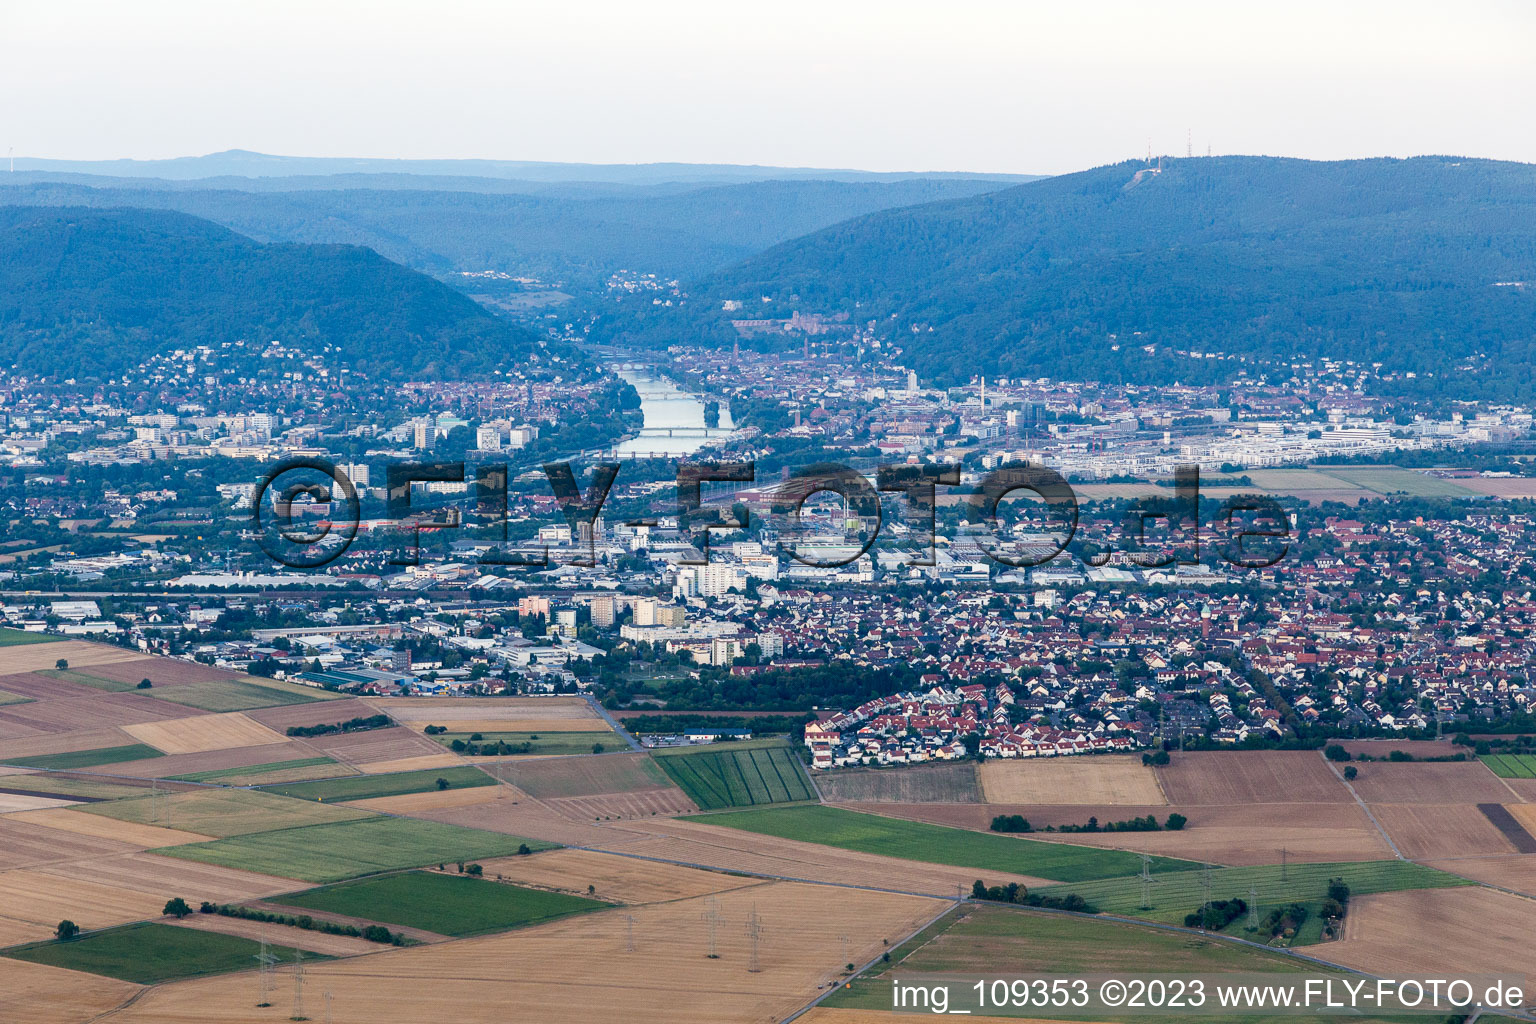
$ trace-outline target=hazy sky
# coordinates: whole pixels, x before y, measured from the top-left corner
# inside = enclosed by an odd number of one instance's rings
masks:
[[[1195,152],[1276,154],[1316,158],[1447,153],[1536,161],[1530,102],[1536,91],[1536,4],[1527,0],[1200,2],[905,0],[535,2],[300,2],[0,0],[0,144],[21,156],[80,159],[193,155],[233,148],[309,156],[454,157],[606,162],[694,161],[912,170],[1064,172],[1146,153],[1183,153],[1190,130]]]

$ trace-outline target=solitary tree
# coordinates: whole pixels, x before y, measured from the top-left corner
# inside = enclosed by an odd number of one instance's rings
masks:
[[[193,912],[191,908],[184,899],[179,896],[168,901],[164,907],[162,913],[167,916],[174,916],[179,919],[187,916]]]
[[[67,659],[60,658],[56,660],[56,669],[59,671],[64,671],[68,669],[69,665]]]
[[[440,791],[450,788],[451,784],[447,778],[443,777],[438,777],[436,780],[436,788]]]
[[[56,938],[61,941],[68,941],[73,939],[79,934],[80,930],[79,926],[71,920],[65,919],[60,922],[55,931]]]
[[[151,680],[147,678],[143,678],[137,685],[137,689],[147,689],[152,688],[153,685]]]

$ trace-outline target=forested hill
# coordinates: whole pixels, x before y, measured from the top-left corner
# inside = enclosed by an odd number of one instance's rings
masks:
[[[765,181],[712,187],[632,187],[485,181],[488,186],[531,189],[534,195],[484,191],[461,179],[452,189],[410,188],[407,178],[391,178],[391,188],[368,187],[369,175],[351,175],[352,188],[324,189],[294,179],[261,180],[239,188],[193,188],[165,181],[146,188],[124,179],[83,179],[12,184],[0,175],[0,203],[173,209],[211,220],[261,241],[363,244],[398,262],[432,274],[490,270],[537,278],[575,290],[600,290],[609,275],[621,269],[669,278],[698,277],[738,262],[773,245],[859,215],[898,206],[971,196],[1005,187],[1010,182],[956,177],[886,181]],[[286,180],[291,191],[273,191]]]
[[[1536,394],[1536,166],[1452,158],[1331,162],[1232,157],[1165,160],[1160,173],[1137,161],[1029,183],[983,196],[874,213],[773,248],[693,285],[683,311],[640,311],[607,324],[605,333],[637,340],[736,340],[721,303],[738,299],[753,317],[788,316],[790,312],[845,312],[895,342],[920,372],[954,382],[979,373],[1116,380],[1213,380],[1232,376],[1243,363],[1210,358],[1211,352],[1244,358],[1249,371],[1322,355],[1383,362],[1389,369],[1455,374],[1483,394]]]
[[[269,341],[325,355],[328,365],[352,367],[374,378],[445,378],[480,372],[528,358],[540,345],[533,335],[487,313],[473,301],[437,281],[389,261],[369,249],[340,245],[262,244],[204,220],[174,212],[129,209],[0,207],[0,364],[28,374],[84,380],[104,378],[135,367],[154,354],[245,339],[253,359]]]

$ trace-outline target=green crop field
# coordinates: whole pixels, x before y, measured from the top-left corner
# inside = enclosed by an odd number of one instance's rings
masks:
[[[1413,497],[1466,497],[1475,494],[1451,480],[1397,467],[1330,467],[1323,470],[1326,474],[1351,484],[1385,495],[1401,493]]]
[[[1536,778],[1536,755],[1524,754],[1481,755],[1480,760],[1501,778],[1524,779]]]
[[[464,936],[504,930],[613,905],[595,900],[457,875],[415,871],[350,882],[276,898],[269,902],[316,911],[334,913],[452,936]]]
[[[338,764],[333,759],[323,756],[299,759],[241,767],[217,769],[168,777],[177,781],[202,782],[216,782],[277,772],[284,772],[310,768],[328,766]]]
[[[371,812],[356,808],[296,800],[260,791],[208,788],[172,794],[142,795],[129,799],[92,804],[78,809],[91,813],[138,823],[179,829],[203,835],[223,838],[319,824],[352,821],[372,817]]]
[[[50,670],[41,671],[41,675],[63,681],[71,682],[110,692],[120,692],[134,690],[137,686],[137,682],[126,682],[93,675],[87,672],[75,670]]]
[[[263,947],[256,941],[236,936],[157,923],[141,923],[92,933],[66,942],[53,941],[16,947],[5,951],[7,957],[150,985],[177,979],[251,969]],[[289,947],[270,946],[267,951],[283,962],[293,962],[295,950]],[[304,953],[308,962],[330,959],[317,953]]]
[[[212,712],[232,712],[295,704],[318,702],[323,698],[297,688],[281,689],[268,685],[235,680],[207,680],[172,686],[155,687],[151,693],[159,699]]]
[[[699,807],[707,810],[815,800],[816,796],[795,756],[779,740],[778,745],[741,749],[734,743],[683,754],[670,754],[656,759],[663,770]]]
[[[847,849],[933,863],[1068,881],[1109,878],[1139,870],[1141,857],[1128,852],[1039,841],[903,820],[823,806],[797,807],[729,812],[698,818],[706,823]],[[1153,857],[1154,869],[1165,871],[1191,868],[1190,862]]]
[[[16,766],[50,770],[67,770],[161,757],[163,752],[145,744],[129,744],[114,747],[98,748],[54,754],[4,759],[5,763]]]
[[[3,691],[0,691],[0,706],[16,704],[28,703],[32,702],[32,698],[27,697]]]
[[[372,817],[364,820],[284,829],[158,849],[154,853],[254,872],[314,882],[332,882],[385,871],[513,854],[523,843],[533,850],[554,848],[552,844],[506,835],[415,819]]]
[[[61,638],[9,628],[0,628],[0,647],[52,642]]]
[[[1137,925],[1079,917],[1050,915],[1019,909],[981,906],[950,914],[891,952],[891,960],[852,980],[822,1005],[829,1007],[875,1010],[891,1010],[891,978],[952,974],[950,1011],[979,1012],[971,985],[977,977],[1007,977],[1000,965],[1027,965],[1027,972],[1065,977],[1093,973],[1136,975],[1161,974],[1294,973],[1336,973],[1274,952]],[[1057,1017],[1059,1013],[987,1007],[986,1016]],[[1207,1019],[1222,1022],[1267,1019],[1224,1015]],[[1114,1021],[1144,1020],[1120,1011],[1106,1015]],[[1066,1015],[1076,1019],[1096,1019],[1092,1012]],[[1334,1018],[1291,1018],[1315,1023]]]
[[[610,730],[573,732],[552,731],[544,732],[516,732],[444,733],[433,738],[451,749],[455,740],[466,743],[494,744],[500,741],[516,748],[518,754],[559,755],[591,755],[595,744],[601,744],[606,752],[628,749],[624,740]],[[482,750],[480,754],[469,754],[465,751],[458,751],[470,757],[495,756],[493,752]],[[529,744],[526,752],[522,748],[522,744]],[[481,736],[477,741],[471,738],[476,735]]]
[[[122,797],[137,797],[149,791],[145,788],[121,783],[100,781],[92,779],[34,773],[26,776],[24,789],[32,792],[54,794],[64,797],[80,797],[89,800],[111,800]],[[13,779],[10,785],[18,785]]]
[[[307,800],[331,803],[424,792],[436,789],[438,778],[446,779],[452,788],[467,788],[497,784],[496,780],[472,766],[455,766],[444,768],[390,774],[364,775],[266,787],[263,791]]]
[[[1349,885],[1352,896],[1394,891],[1472,885],[1472,881],[1406,861],[1382,861],[1211,868],[1209,899],[1250,898],[1250,891],[1256,890],[1260,907],[1324,899],[1330,878],[1340,877]],[[1158,922],[1182,924],[1185,915],[1198,910],[1206,898],[1202,869],[1169,871],[1153,867],[1149,909],[1142,906],[1141,879],[1135,876],[1088,881],[1034,890],[1043,896],[1076,893],[1102,912],[1139,917]]]

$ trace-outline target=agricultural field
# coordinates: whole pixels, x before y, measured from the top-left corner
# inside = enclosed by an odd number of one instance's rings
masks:
[[[368,698],[367,703],[419,733],[428,725],[445,726],[450,733],[497,732],[519,733],[588,732],[608,731],[606,724],[586,700],[578,697],[510,697],[466,700],[462,698]]]
[[[549,921],[573,914],[608,908],[613,904],[570,894],[540,890],[455,874],[414,871],[335,885],[275,898],[267,902],[318,912],[343,915],[457,937],[488,933]]]
[[[238,712],[222,713],[121,726],[123,730],[141,742],[148,744],[167,754],[187,754],[254,746],[276,745],[288,742],[285,737]]]
[[[8,777],[3,788],[10,790],[18,789],[33,793],[44,793],[70,799],[76,798],[87,801],[105,800],[140,795],[146,791],[146,787],[117,781],[102,781],[92,778],[66,774],[55,775],[38,772],[30,772],[26,774]]]
[[[1353,802],[1349,791],[1333,773],[1319,753],[1310,751],[1216,751],[1212,752],[1179,752],[1172,755],[1172,764],[1155,769],[1167,802],[1174,806],[1247,804],[1252,803],[1340,803]],[[1361,776],[1365,777],[1367,768],[1374,769],[1381,766],[1361,766]]]
[[[999,814],[1021,814],[1037,830],[1029,834],[1031,839],[1126,850],[1225,865],[1257,865],[1279,862],[1283,848],[1292,862],[1318,862],[1384,859],[1394,854],[1358,803],[1336,804],[1255,804],[1187,806],[944,804],[842,804],[849,809],[987,832],[993,817]],[[1081,825],[1096,817],[1101,824],[1150,814],[1162,822],[1175,811],[1189,818],[1184,829],[1140,832],[1046,833],[1045,826]]]
[[[816,783],[824,798],[831,802],[959,803],[976,804],[984,800],[975,762],[961,762],[950,764],[929,764],[890,769],[848,768],[822,773]]]
[[[31,702],[34,698],[24,696],[3,691],[0,691],[0,707]]]
[[[432,737],[442,746],[450,748],[455,741],[480,744],[482,748],[479,754],[465,754],[471,757],[496,757],[495,751],[484,749],[484,745],[503,742],[517,750],[512,756],[535,756],[588,755],[595,753],[628,749],[623,739],[610,730],[600,731],[524,731],[520,732],[484,730],[472,732],[449,732]]]
[[[888,1010],[890,1005],[889,977],[944,973],[997,976],[1000,964],[1027,965],[1030,972],[1061,974],[1127,972],[1160,973],[1288,972],[1306,969],[1304,965],[1278,953],[1126,923],[1043,914],[1022,909],[980,906],[952,913],[891,953],[891,962],[857,978],[822,1005],[832,1008]],[[892,1015],[893,1022],[911,1018],[907,1015]]]
[[[43,826],[76,834],[132,844],[144,849],[188,842],[205,841],[213,837],[208,835],[136,823],[84,812],[76,807],[39,809],[6,815],[5,820]]]
[[[124,821],[175,829],[221,838],[320,824],[351,821],[369,817],[369,812],[343,806],[295,800],[262,791],[205,788],[178,793],[150,795],[83,806],[78,810]]]
[[[157,698],[215,713],[243,711],[304,703],[321,702],[322,698],[309,693],[280,689],[268,685],[238,680],[204,680],[181,685],[160,687],[151,691]]]
[[[5,673],[24,673],[55,669],[57,660],[64,659],[71,668],[82,668],[126,662],[151,663],[154,659],[138,653],[107,645],[71,640],[51,640],[51,642],[32,642],[8,645],[5,654]]]
[[[551,845],[503,834],[421,820],[372,816],[363,820],[316,825],[240,835],[207,843],[174,846],[152,851],[158,854],[241,870],[320,883],[339,881],[372,873],[461,860],[472,860],[516,853],[523,842],[535,850]]]
[[[1411,804],[1374,804],[1370,810],[1405,857],[1417,860],[1464,856],[1511,854],[1517,850],[1503,830],[1475,804]],[[1510,823],[1517,832],[1521,827],[1510,818]]]
[[[974,832],[821,806],[714,813],[698,820],[705,823],[864,852],[986,871],[991,870],[1064,881],[1104,878],[1138,871],[1142,860],[1131,853],[1055,843],[1047,843],[998,834]],[[1155,870],[1170,871],[1191,866],[1188,862],[1153,857]]]
[[[371,798],[349,802],[345,805],[391,815],[426,817],[432,812],[472,808],[509,799],[509,787],[478,786],[444,789],[435,789],[401,795]]]
[[[78,670],[45,670],[37,673],[53,680],[75,684],[109,692],[132,691],[136,689],[136,683],[118,680]]]
[[[157,984],[177,979],[249,970],[261,948],[258,943],[245,938],[154,923],[142,923],[93,933],[68,942],[53,941],[6,949],[3,956],[144,984]],[[293,962],[296,951],[290,947],[273,946],[267,950],[282,962]]]
[[[1420,763],[1416,762],[1376,762],[1357,765],[1358,774],[1351,784],[1360,798],[1371,804],[1386,803],[1470,804],[1474,803],[1510,801],[1514,799],[1510,788],[1482,763],[1476,760],[1465,762]]]
[[[1330,878],[1342,878],[1350,887],[1352,896],[1385,892],[1459,887],[1471,884],[1465,879],[1406,861],[1387,860],[1374,862],[1352,862],[1219,868],[1210,870],[1210,899],[1249,898],[1250,890],[1257,890],[1260,906],[1323,899]],[[1137,917],[1157,922],[1182,924],[1185,915],[1199,908],[1205,900],[1204,869],[1172,871],[1153,868],[1149,907],[1142,904],[1142,881],[1137,875],[1080,882],[1037,890],[1041,895],[1054,896],[1077,894],[1102,912]]]
[[[1159,784],[1155,770],[1141,764],[1139,757],[1128,755],[1104,755],[1100,756],[1010,760],[989,760],[980,765],[980,782],[986,803],[1001,804],[1161,805],[1168,802]]]
[[[813,800],[818,798],[804,775],[805,771],[792,752],[782,745],[741,749],[731,743],[720,749],[708,749],[659,756],[656,763],[699,807],[707,810]]]
[[[0,945],[51,938],[57,924],[64,919],[73,920],[85,930],[93,930],[159,916],[166,898],[132,889],[102,883],[83,878],[66,879],[36,870],[16,869],[0,872]]]
[[[466,788],[495,785],[497,781],[479,769],[464,764],[451,767],[393,774],[367,774],[266,787],[261,791],[304,800],[331,803],[387,797],[438,790],[438,779],[445,779],[451,788]]]
[[[534,759],[491,769],[496,775],[529,795],[576,820],[586,820],[682,814],[698,810],[695,804],[668,777],[648,755],[623,753],[591,757]]]
[[[234,786],[241,786],[253,784],[247,780],[275,774],[289,775],[288,779],[271,779],[272,782],[293,781],[327,776],[332,767],[339,769],[339,774],[354,774],[356,770],[340,765],[328,757],[312,757],[245,766],[222,768],[169,776],[171,780],[191,782],[211,782]]]
[[[531,855],[492,859],[482,862],[486,876],[500,878],[536,888],[587,895],[589,885],[595,887],[595,898],[629,904],[639,904],[683,899],[763,884],[759,879],[659,862],[576,849],[555,849]]]
[[[1404,892],[1367,896],[1352,903],[1343,939],[1328,946],[1327,959],[1353,968],[1394,977],[1454,977],[1462,975],[1513,974],[1536,977],[1536,954],[1530,941],[1531,901],[1517,896],[1479,887],[1431,892]]]
[[[773,883],[696,898],[587,914],[503,933],[316,964],[307,971],[309,992],[330,992],[337,1021],[453,1021],[457,1024],[504,1024],[511,1006],[520,1018],[545,1024],[589,1024],[594,1021],[663,1022],[670,1024],[754,1024],[787,1018],[820,988],[840,978],[844,960],[866,961],[918,928],[943,909],[944,903],[927,898],[784,883]],[[289,1016],[292,998],[284,991],[266,1018],[251,1011],[252,979],[223,976],[158,987],[109,1018],[110,1024],[246,1024]],[[754,915],[759,925],[759,971],[750,971],[751,943],[746,924]],[[858,921],[843,938],[828,920]],[[709,957],[711,930],[715,933],[714,958]]]
[[[81,1021],[92,1020],[129,999],[138,988],[132,984],[94,975],[87,975],[41,964],[0,958],[0,1020],[13,1021],[19,1024],[77,1024]]]
[[[1501,778],[1512,779],[1536,779],[1536,755],[1524,754],[1505,754],[1501,755],[1483,755],[1480,760]]]
[[[1327,467],[1326,474],[1352,485],[1362,487],[1381,495],[1403,495],[1411,497],[1468,497],[1475,493],[1452,480],[1415,471],[1389,466],[1368,467]]]
[[[162,757],[161,751],[142,743],[130,744],[24,757],[5,757],[5,763],[18,766],[57,771],[83,768]]]

